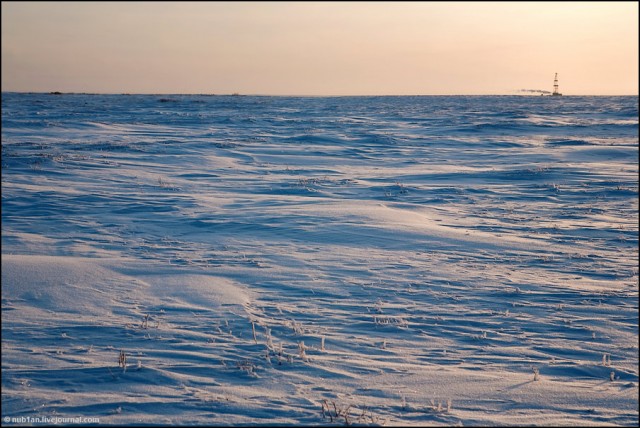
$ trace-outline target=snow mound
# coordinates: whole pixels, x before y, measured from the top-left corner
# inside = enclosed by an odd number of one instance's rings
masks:
[[[19,302],[39,310],[60,313],[81,314],[89,316],[104,316],[111,313],[111,305],[115,293],[132,280],[132,279],[101,266],[87,259],[72,257],[17,255],[6,255],[2,254],[2,290],[3,302]],[[104,284],[109,285],[105,290]]]

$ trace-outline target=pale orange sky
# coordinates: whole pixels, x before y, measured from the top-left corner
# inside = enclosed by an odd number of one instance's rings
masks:
[[[560,91],[567,95],[638,95],[638,2],[221,2],[2,2],[2,91],[132,93],[232,93],[278,95],[367,95],[512,94],[521,89],[552,90],[554,73],[559,73]]]

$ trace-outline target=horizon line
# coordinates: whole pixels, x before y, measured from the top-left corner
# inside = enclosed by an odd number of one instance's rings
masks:
[[[0,93],[39,94],[60,95],[138,95],[161,96],[244,96],[267,97],[315,97],[320,98],[324,97],[328,98],[345,97],[409,97],[432,96],[512,96],[535,97],[540,97],[543,95],[521,93],[503,94],[466,94],[462,93],[458,94],[363,94],[331,95],[279,94],[241,93],[237,92],[229,93],[207,93],[203,92],[199,93],[194,92],[184,93],[175,92],[171,93],[139,92],[79,92],[73,91],[69,92],[57,91],[27,91],[3,90]],[[600,96],[604,97],[619,96],[639,96],[639,94],[601,94],[597,95],[589,94],[564,94],[561,96]]]

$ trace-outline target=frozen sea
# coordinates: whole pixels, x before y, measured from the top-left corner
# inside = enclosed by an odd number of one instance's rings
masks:
[[[119,95],[2,93],[2,425],[39,424],[35,417],[72,425],[76,417],[103,424],[206,425],[567,426],[638,426],[638,97],[443,96],[389,97],[290,97],[182,95]]]

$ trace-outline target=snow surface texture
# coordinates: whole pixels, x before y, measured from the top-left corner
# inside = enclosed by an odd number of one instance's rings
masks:
[[[63,95],[5,93],[2,97],[2,417],[96,417],[103,424],[197,424],[220,425],[300,424],[309,425],[599,425],[632,426],[638,424],[638,97],[354,97],[320,98],[211,96]]]

